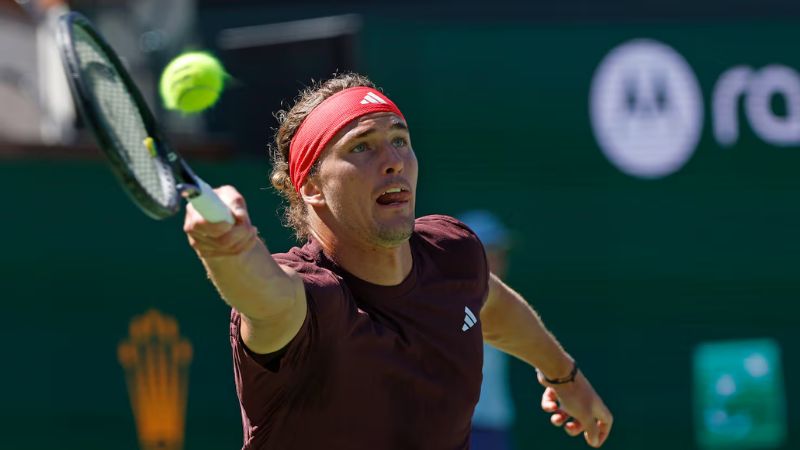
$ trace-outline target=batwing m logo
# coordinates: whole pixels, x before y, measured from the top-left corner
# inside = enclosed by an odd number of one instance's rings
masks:
[[[177,321],[155,310],[149,310],[145,314],[133,318],[130,323],[129,338],[118,345],[118,358],[125,371],[126,380],[141,450],[181,450],[184,444],[185,420],[185,413],[187,401],[188,371],[192,356],[192,348],[190,343],[179,335]]]
[[[595,137],[601,149],[609,161],[625,174],[640,178],[660,178],[680,170],[691,157],[697,146],[703,125],[703,98],[695,74],[682,56],[669,46],[653,40],[637,39],[622,44],[612,50],[602,61],[594,74],[590,96],[590,118]]]

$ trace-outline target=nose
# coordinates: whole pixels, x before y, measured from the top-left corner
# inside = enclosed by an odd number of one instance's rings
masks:
[[[387,175],[402,174],[405,165],[404,156],[401,149],[394,147],[390,142],[385,145],[384,151],[385,159],[384,157],[382,172]]]

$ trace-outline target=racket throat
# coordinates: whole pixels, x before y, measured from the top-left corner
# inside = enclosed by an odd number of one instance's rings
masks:
[[[200,187],[194,184],[188,183],[180,183],[175,186],[182,198],[188,201],[197,197],[202,194]]]
[[[204,182],[198,178],[184,161],[172,152],[170,150],[169,154],[175,156],[171,158],[168,156],[168,161],[172,164],[177,183],[175,187],[180,196],[187,201],[197,198],[203,194],[203,186]]]

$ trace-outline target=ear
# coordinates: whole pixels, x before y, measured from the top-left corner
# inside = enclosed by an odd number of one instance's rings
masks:
[[[315,177],[309,177],[300,189],[300,194],[306,204],[316,207],[325,205],[325,197]]]

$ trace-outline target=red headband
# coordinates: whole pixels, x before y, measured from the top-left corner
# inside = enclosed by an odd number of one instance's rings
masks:
[[[338,92],[325,100],[311,111],[301,124],[291,141],[289,156],[289,167],[290,177],[293,185],[298,193],[300,188],[305,181],[312,167],[330,140],[343,128],[353,120],[364,115],[377,112],[392,112],[405,120],[402,114],[395,104],[376,89],[367,87],[354,87]]]

